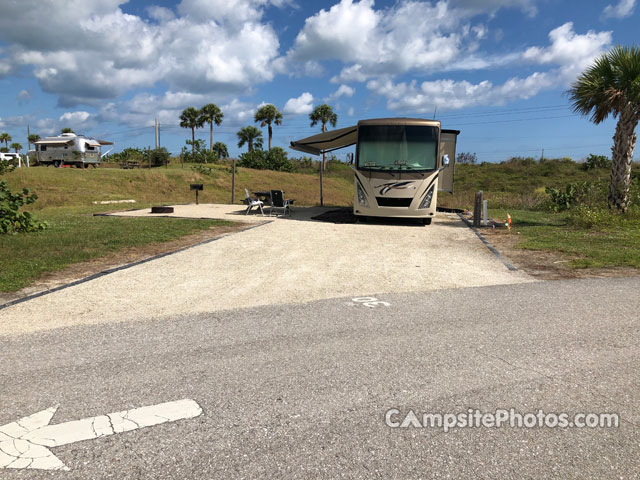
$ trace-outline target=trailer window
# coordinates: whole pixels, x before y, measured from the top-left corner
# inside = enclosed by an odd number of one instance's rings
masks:
[[[437,142],[437,128],[430,126],[408,125],[361,125],[358,132],[358,157],[357,166],[361,169],[383,170],[389,171],[432,170],[436,168]]]

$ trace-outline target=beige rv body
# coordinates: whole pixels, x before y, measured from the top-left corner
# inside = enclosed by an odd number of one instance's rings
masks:
[[[352,167],[354,171],[354,214],[360,216],[417,218],[429,223],[436,213],[438,190],[453,192],[457,130],[442,130],[440,121],[435,120],[404,118],[385,118],[381,119],[360,120],[356,126],[324,133],[291,143],[291,147],[298,150],[316,154],[356,144],[356,153]],[[403,134],[404,142],[386,141],[383,137],[392,130],[397,134]],[[412,143],[406,140],[410,136],[419,141]],[[390,155],[396,155],[404,159],[386,158]],[[376,137],[377,132],[381,132],[380,137]]]

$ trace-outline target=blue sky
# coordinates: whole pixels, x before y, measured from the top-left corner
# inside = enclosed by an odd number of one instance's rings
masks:
[[[0,128],[26,147],[27,126],[43,137],[68,126],[80,133],[115,142],[117,148],[154,146],[153,119],[161,121],[161,144],[176,154],[191,132],[179,127],[178,116],[184,107],[216,103],[225,113],[223,124],[214,130],[214,141],[225,141],[232,155],[240,153],[235,134],[241,126],[253,124],[253,112],[263,103],[274,103],[284,114],[283,125],[274,127],[274,145],[287,147],[290,141],[316,133],[319,127],[310,128],[308,114],[314,106],[327,101],[338,114],[338,127],[353,125],[360,119],[404,116],[441,119],[444,128],[461,129],[458,151],[476,152],[480,161],[499,161],[514,156],[534,156],[583,158],[590,153],[609,155],[615,122],[611,119],[596,127],[586,118],[573,114],[565,92],[577,75],[596,57],[616,44],[632,45],[637,37],[638,14],[635,0],[587,1],[543,0],[341,1],[259,0],[0,0]],[[197,136],[209,142],[207,128],[197,131]]]

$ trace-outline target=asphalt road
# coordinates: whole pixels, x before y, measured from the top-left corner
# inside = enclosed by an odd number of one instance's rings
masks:
[[[163,318],[152,321],[71,327],[0,339],[0,426],[58,404],[52,424],[181,399],[194,399],[203,409],[201,416],[54,448],[52,452],[70,468],[68,472],[0,470],[0,479],[147,478],[151,479],[320,478],[455,478],[492,479],[549,478],[638,478],[640,474],[640,314],[640,278],[542,282],[378,296],[390,306],[368,307],[349,298]],[[619,428],[455,428],[447,433],[435,428],[391,428],[385,424],[385,413],[393,407],[401,412],[450,413],[515,408],[518,412],[617,413],[621,419]]]

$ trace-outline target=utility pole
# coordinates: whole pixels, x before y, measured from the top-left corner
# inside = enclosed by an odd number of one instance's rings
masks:
[[[25,157],[25,163],[28,169],[29,165],[29,156],[30,136],[30,126],[28,123],[27,128],[27,153]],[[35,150],[35,146],[34,144],[34,148]]]
[[[155,121],[155,148],[158,149],[159,147],[159,129],[158,120],[156,116]]]
[[[544,148],[542,148],[541,159],[541,163],[544,159]]]

